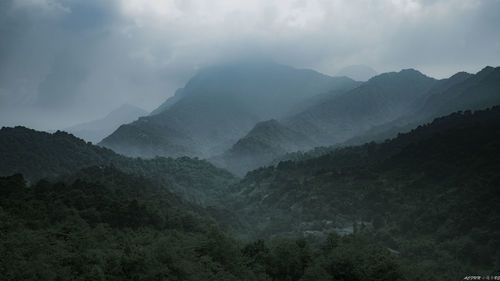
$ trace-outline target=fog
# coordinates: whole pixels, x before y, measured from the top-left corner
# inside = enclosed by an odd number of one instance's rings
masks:
[[[99,118],[126,102],[151,111],[181,87],[199,69],[209,65],[240,59],[266,59],[300,68],[310,68],[331,75],[350,65],[368,65],[379,73],[407,68],[415,68],[428,75],[439,78],[447,77],[458,71],[476,72],[486,65],[500,65],[500,1],[447,0],[439,1],[426,0],[416,1],[407,0],[355,1],[328,0],[290,1],[279,0],[223,1],[116,0],[112,1],[86,0],[2,0],[0,6],[0,126],[25,125],[37,129],[52,130]]]

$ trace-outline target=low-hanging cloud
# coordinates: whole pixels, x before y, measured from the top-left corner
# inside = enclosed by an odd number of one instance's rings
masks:
[[[39,129],[62,128],[80,121],[95,119],[126,102],[151,110],[169,96],[200,68],[211,64],[235,59],[259,57],[298,67],[307,67],[332,75],[345,66],[356,64],[366,64],[381,72],[411,67],[416,68],[431,76],[445,77],[461,70],[474,72],[486,65],[500,65],[500,35],[500,1],[448,0],[391,0],[313,0],[303,1],[267,0],[242,1],[162,0],[3,0],[0,5],[0,117],[1,125],[25,124]]]

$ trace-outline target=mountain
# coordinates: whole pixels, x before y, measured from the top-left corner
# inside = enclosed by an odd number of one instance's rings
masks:
[[[292,130],[277,121],[273,119],[257,123],[248,134],[239,140],[227,151],[221,155],[211,158],[210,161],[216,165],[224,168],[238,175],[244,175],[247,171],[252,170],[269,163],[274,159],[279,156],[287,153],[309,148],[314,143],[307,136]]]
[[[486,108],[500,104],[500,67],[487,67],[475,74],[469,74],[464,72],[460,72],[447,79],[439,80],[420,101],[421,106],[418,110],[412,111],[389,123],[374,127],[368,131],[347,141],[347,144],[359,144],[367,141],[374,140],[378,141],[396,136],[400,132],[410,131],[412,128],[430,121],[434,118],[448,114],[452,112],[464,110],[477,110]]]
[[[96,280],[368,280],[457,280],[474,273],[483,276],[495,276],[500,264],[500,209],[499,205],[500,105],[489,109],[476,111],[462,110],[434,120],[381,143],[370,142],[359,146],[320,148],[268,167],[261,167],[246,174],[241,180],[203,160],[182,157],[177,159],[157,157],[153,159],[128,158],[60,131],[50,134],[21,127],[0,129],[0,274],[12,280],[59,280],[62,275],[67,279]],[[396,82],[384,83],[382,94],[359,87],[349,91],[327,92],[306,99],[343,102],[349,92],[357,102],[372,93],[385,102],[373,103],[375,107],[391,116],[401,115],[401,107],[418,116],[451,108],[445,97],[452,95],[463,106],[473,105],[482,106],[496,100],[498,84],[496,70],[487,68],[481,75],[458,74],[448,80],[435,80],[414,75],[410,89],[403,92]],[[313,135],[298,131],[284,122],[285,118],[257,122],[229,151],[236,156],[258,157],[299,149],[314,142]],[[373,123],[385,120],[382,115],[353,106],[355,110]],[[175,108],[190,95],[180,98],[161,113],[141,119],[145,123]],[[414,98],[411,104],[404,103],[395,92]],[[438,111],[426,103],[436,99]],[[377,85],[369,81],[365,84],[375,90]],[[235,241],[229,235],[247,240]],[[218,228],[225,224],[226,234]]]
[[[103,118],[96,120],[72,126],[64,130],[78,137],[93,143],[97,143],[117,129],[121,125],[131,122],[142,116],[149,114],[142,109],[132,105],[125,104],[111,112]]]
[[[317,95],[302,104],[303,108],[280,120],[282,126],[307,137],[308,143],[302,143],[301,147],[287,146],[291,149],[281,149],[277,144],[272,154],[262,155],[256,145],[253,152],[247,147],[246,157],[236,157],[234,152],[227,151],[224,155],[227,161],[211,161],[216,165],[227,168],[237,174],[241,175],[259,165],[264,166],[272,163],[271,155],[276,159],[281,159],[295,156],[287,154],[301,150],[305,151],[318,146],[339,146],[356,144],[393,137],[399,132],[408,130],[423,123],[429,119],[423,120],[417,123],[415,117],[432,97],[437,96],[474,76],[466,73],[459,73],[447,79],[437,80],[428,77],[415,70],[409,69],[398,72],[387,73],[376,76],[356,88],[347,91]],[[266,142],[275,144],[286,142],[281,135],[269,135]],[[333,150],[330,148],[316,150],[315,155]],[[274,136],[276,140],[270,140]]]
[[[247,145],[245,154],[235,153],[233,148],[225,152],[222,157],[212,158],[212,163],[230,170],[239,175],[258,167],[268,165],[277,161],[269,158],[282,159],[289,159],[301,154],[299,150],[305,151],[318,146],[326,146],[317,149],[312,154],[317,156],[331,151],[340,146],[356,145],[372,141],[379,141],[396,136],[400,132],[406,132],[437,117],[468,108],[481,109],[500,104],[500,93],[498,69],[488,67],[476,74],[460,72],[446,79],[436,80],[428,77],[415,70],[403,70],[397,73],[386,73],[375,77],[352,90],[323,93],[309,99],[296,108],[295,112],[281,119],[280,124],[289,130],[307,137],[308,142],[302,142],[300,147],[292,145],[267,145],[268,152],[262,154],[261,147],[256,145]],[[290,140],[284,140],[283,135],[277,134],[268,134],[265,142],[274,144],[294,142],[296,137],[290,136]]]
[[[500,104],[500,67],[493,67],[487,66],[479,72],[458,83],[454,84],[443,91],[430,96],[426,101],[422,109],[418,114],[428,118],[432,118],[436,116],[447,114],[460,110],[473,110],[486,108],[495,105]],[[468,76],[463,73],[462,76]]]
[[[426,76],[416,70],[409,69],[398,72],[384,73],[373,78],[354,89],[313,106],[297,114],[284,118],[283,123],[292,129],[307,135],[320,145],[330,145],[341,142],[360,134],[376,126],[395,120],[408,112],[415,111],[418,106],[417,101],[426,94],[429,89],[436,83],[435,79]]]
[[[258,169],[249,173],[233,189],[234,196],[228,204],[254,227],[256,235],[270,239],[281,236],[321,236],[331,232],[356,233],[382,243],[393,250],[402,258],[443,273],[460,275],[472,271],[492,272],[499,259],[494,253],[500,248],[500,243],[497,238],[500,233],[500,209],[497,203],[500,198],[498,171],[500,167],[497,157],[500,153],[500,106],[485,110],[458,112],[435,120],[410,132],[379,144],[374,143],[338,149],[322,156],[281,162],[277,165]]]
[[[343,68],[335,75],[338,76],[345,76],[357,81],[366,81],[373,77],[377,75],[377,72],[372,68],[368,66],[364,65],[351,65]]]
[[[204,205],[209,205],[220,199],[224,189],[236,179],[229,172],[215,167],[206,161],[184,157],[176,159],[159,157],[147,160],[136,158],[130,158],[117,154],[111,150],[94,145],[77,138],[70,134],[61,131],[51,134],[21,127],[9,128],[5,127],[0,130],[0,175],[6,176],[21,172],[29,181],[36,181],[43,178],[56,179],[62,176],[72,174],[81,169],[91,166],[107,166],[111,165],[126,173],[143,177],[160,186],[164,187],[188,200]]]
[[[184,88],[177,93],[172,102],[167,101],[165,106],[159,108],[154,115],[143,117],[133,123],[121,126],[99,144],[126,155],[152,157],[156,155],[171,156],[193,156],[206,158],[223,153],[239,139],[247,134],[256,123],[271,119],[279,119],[292,110],[298,104],[318,94],[343,89],[352,89],[360,84],[346,77],[337,78],[327,76],[311,70],[297,69],[279,64],[258,62],[246,62],[216,66],[204,69],[187,82]]]

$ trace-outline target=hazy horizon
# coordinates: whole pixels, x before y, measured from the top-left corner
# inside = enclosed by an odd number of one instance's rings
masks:
[[[132,104],[150,111],[156,108],[178,88],[183,86],[200,68],[234,60],[260,58],[299,68],[308,68],[332,76],[346,66],[365,64],[380,73],[414,68],[431,77],[446,78],[460,71],[475,73],[487,65],[500,66],[500,37],[499,24],[500,1],[425,0],[417,1],[254,1],[250,2],[230,1],[214,1],[209,4],[202,1],[155,1],[117,0],[113,1],[37,0],[7,0],[0,4],[0,75],[0,126],[23,125],[42,130],[62,129],[72,125],[101,118],[124,103]]]

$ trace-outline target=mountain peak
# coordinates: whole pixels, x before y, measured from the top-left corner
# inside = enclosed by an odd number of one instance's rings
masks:
[[[476,74],[476,75],[481,76],[487,75],[491,73],[496,71],[500,71],[500,67],[497,67],[487,66],[485,67]]]
[[[449,79],[460,79],[466,77],[470,77],[472,74],[469,73],[464,71],[460,71],[462,72],[458,72],[451,76]]]
[[[417,70],[412,68],[407,68],[409,69],[403,69],[398,72],[391,72],[383,73],[379,75],[373,77],[366,83],[371,83],[375,82],[380,83],[384,83],[389,80],[414,79],[434,79],[426,75]]]

